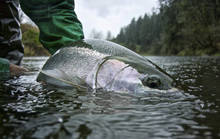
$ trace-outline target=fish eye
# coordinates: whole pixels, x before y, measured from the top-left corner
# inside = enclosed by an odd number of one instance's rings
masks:
[[[159,77],[156,75],[149,75],[151,76],[147,76],[142,79],[142,81],[143,85],[147,86],[151,88],[160,88],[158,87],[162,84],[161,83],[160,77]]]

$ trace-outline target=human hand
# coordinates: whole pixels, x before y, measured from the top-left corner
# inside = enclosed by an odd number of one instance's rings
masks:
[[[14,64],[10,64],[10,75],[13,76],[19,76],[24,74],[29,71],[28,70],[28,69],[18,66]]]

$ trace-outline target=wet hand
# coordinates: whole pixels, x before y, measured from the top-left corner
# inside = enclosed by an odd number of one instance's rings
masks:
[[[10,64],[10,72],[11,76],[19,76],[24,74],[29,71],[28,70],[28,69],[18,66],[14,64]]]

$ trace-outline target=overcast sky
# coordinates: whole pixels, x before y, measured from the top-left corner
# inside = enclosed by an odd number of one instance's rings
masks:
[[[129,24],[132,18],[134,17],[139,18],[137,17],[142,16],[146,13],[151,14],[152,8],[157,8],[158,6],[157,0],[75,0],[75,10],[78,17],[82,23],[83,25],[85,35],[88,39],[92,30],[94,29],[97,31],[102,31],[105,36],[109,30],[115,37],[119,32],[121,27],[123,27]]]

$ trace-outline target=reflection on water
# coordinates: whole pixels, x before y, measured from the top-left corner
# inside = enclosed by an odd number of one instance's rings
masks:
[[[0,88],[0,136],[3,138],[83,138],[99,139],[108,138],[138,138],[142,139],[149,138],[220,138],[220,132],[219,116],[220,112],[220,89],[219,85],[220,79],[220,65],[219,58],[211,57],[147,57],[149,58],[173,76],[180,82],[182,91],[168,92],[149,92],[138,94],[119,93],[109,92],[78,92],[75,90],[64,90],[53,88],[47,88],[35,81],[38,72],[47,58],[42,57],[34,58],[24,58],[24,65],[33,71],[30,75],[22,76],[17,79],[13,79],[1,83]]]

